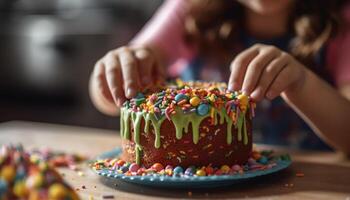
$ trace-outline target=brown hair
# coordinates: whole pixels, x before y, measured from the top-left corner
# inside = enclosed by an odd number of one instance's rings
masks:
[[[236,1],[232,0],[191,0],[191,5],[188,11],[188,16],[185,21],[185,40],[190,44],[195,45],[198,49],[200,54],[207,56],[213,55],[227,61],[233,57],[238,51],[237,46],[232,43],[239,44],[238,37],[238,27],[243,27],[244,9],[242,5]],[[295,35],[291,42],[289,52],[303,63],[309,65],[313,63],[314,57],[327,40],[338,31],[341,20],[339,12],[341,7],[347,0],[324,0],[320,1],[312,0],[295,0],[293,10],[290,16],[288,26],[289,32]]]

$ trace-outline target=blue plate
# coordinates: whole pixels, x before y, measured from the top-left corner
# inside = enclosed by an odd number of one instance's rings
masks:
[[[226,175],[200,176],[180,177],[174,177],[157,175],[135,176],[127,176],[108,169],[94,170],[98,175],[109,178],[109,179],[120,180],[127,182],[141,185],[157,187],[176,188],[210,188],[217,187],[226,186],[241,182],[262,176],[278,172],[288,167],[292,162],[291,160],[284,160],[278,159],[275,161],[277,165],[269,169],[245,171],[244,174]],[[114,158],[119,156],[122,152],[121,148],[117,148],[111,151],[106,152],[97,157],[97,160],[109,158]]]

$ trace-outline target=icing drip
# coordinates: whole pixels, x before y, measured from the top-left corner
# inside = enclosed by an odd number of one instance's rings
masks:
[[[130,124],[129,120],[130,116],[130,112],[125,108],[121,108],[121,116],[120,114],[121,120],[120,118],[121,122],[121,129],[120,133],[122,138],[129,139],[130,135],[130,130],[129,126]]]
[[[181,139],[183,135],[183,130],[186,134],[188,131],[189,124],[193,125],[192,126],[193,142],[195,144],[197,144],[199,140],[199,126],[203,119],[207,118],[209,115],[209,114],[202,116],[197,115],[196,113],[182,114],[181,111],[182,113],[181,109],[177,108],[176,110],[176,114],[171,116],[171,119],[175,127],[176,131],[176,137],[177,139]]]
[[[152,124],[155,136],[155,140],[154,144],[155,148],[160,148],[161,144],[160,137],[160,129],[162,124],[166,117],[164,116],[157,118],[154,113],[138,112],[133,112],[132,110],[125,108],[121,108],[121,116],[120,127],[121,137],[125,139],[130,139],[130,118],[132,121],[134,133],[133,134],[133,139],[135,143],[135,147],[136,163],[141,164],[142,147],[140,144],[140,130],[142,118],[143,118],[145,122],[144,131],[147,135],[149,132],[150,124]],[[193,144],[197,144],[199,140],[199,127],[202,121],[208,117],[212,117],[215,126],[219,123],[222,124],[226,121],[227,127],[227,139],[226,137],[227,144],[231,144],[233,140],[232,131],[233,121],[227,114],[225,109],[217,110],[216,108],[212,108],[211,112],[206,115],[202,116],[192,113],[183,114],[180,108],[176,108],[176,114],[171,115],[171,120],[175,126],[176,134],[176,139],[181,139],[183,135],[183,132],[188,133],[188,128],[191,123],[192,128],[193,140]],[[248,137],[246,125],[245,113],[240,112],[236,122],[237,136],[238,141],[243,141],[244,145],[248,144]],[[243,132],[243,139],[242,136],[242,130]]]
[[[145,133],[148,133],[149,131],[149,122],[150,120],[153,126],[155,137],[155,142],[154,144],[155,148],[159,148],[161,146],[160,137],[160,128],[162,123],[165,119],[165,117],[160,117],[162,118],[158,119],[155,117],[155,114],[148,113],[144,115],[145,125]],[[137,134],[139,134],[138,132]]]

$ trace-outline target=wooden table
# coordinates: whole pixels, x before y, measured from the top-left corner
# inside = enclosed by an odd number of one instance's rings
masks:
[[[114,195],[115,199],[131,199],[140,200],[173,198],[186,199],[190,198],[203,199],[235,199],[239,198],[258,199],[335,199],[350,200],[350,162],[344,158],[341,154],[325,152],[300,152],[288,150],[288,153],[292,154],[293,162],[291,167],[279,173],[243,183],[224,188],[204,190],[178,190],[161,189],[146,187],[142,187],[121,182],[115,186],[107,186],[101,183],[100,178],[96,175],[84,164],[83,169],[85,176],[78,176],[77,172],[69,169],[59,169],[60,172],[65,174],[65,179],[75,188],[80,188],[79,193],[82,199],[88,199],[92,196],[96,199],[102,199],[102,195]],[[54,150],[59,150],[69,152],[74,152],[94,156],[118,146],[120,142],[118,131],[109,131],[97,129],[27,122],[19,122],[15,121],[0,124],[0,144],[18,143],[22,143],[26,149],[48,147]],[[296,177],[297,172],[305,173],[305,177]],[[273,148],[277,151],[287,151],[274,147],[268,147]],[[83,184],[87,189],[82,189]]]

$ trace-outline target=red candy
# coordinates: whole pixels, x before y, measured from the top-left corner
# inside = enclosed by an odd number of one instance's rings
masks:
[[[156,171],[159,172],[164,169],[163,165],[159,163],[154,163],[156,164],[153,164],[151,168]]]
[[[118,160],[117,163],[118,166],[120,167],[124,165],[125,163],[125,161],[123,160]]]
[[[214,170],[213,167],[209,166],[205,168],[205,171],[207,175],[213,175],[214,174]]]

